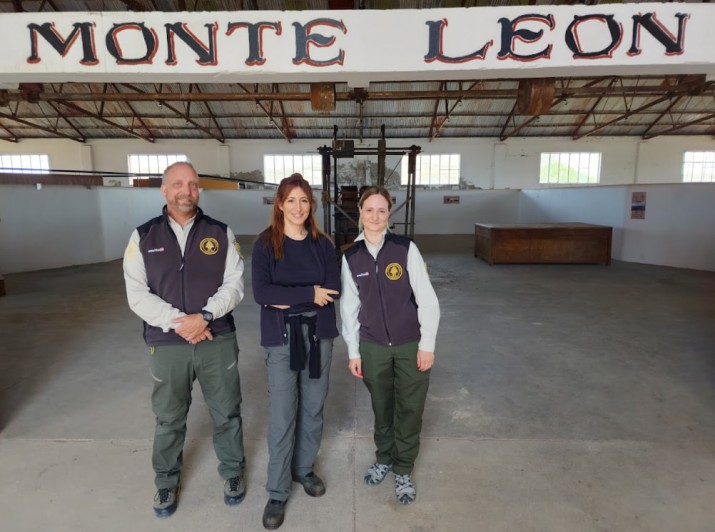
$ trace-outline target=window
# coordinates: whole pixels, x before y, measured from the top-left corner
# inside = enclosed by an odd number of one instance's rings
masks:
[[[695,151],[693,152],[685,152],[683,162],[683,182],[715,182],[715,151]]]
[[[166,167],[176,162],[189,161],[185,154],[130,154],[128,157],[128,172],[133,175],[132,180],[138,177],[142,178],[149,177],[148,173],[156,176],[162,174]]]
[[[0,172],[11,173],[42,174],[49,174],[49,159],[47,154],[0,154]]]
[[[579,152],[562,152],[558,153],[541,153],[541,159],[539,183],[548,184],[592,184],[599,183],[600,173],[601,153]]]
[[[267,183],[273,183],[278,184],[284,178],[296,173],[300,173],[311,186],[322,186],[322,164],[320,155],[264,155],[264,181]]]
[[[415,181],[416,185],[458,185],[460,181],[460,160],[461,158],[459,154],[421,154],[417,156]],[[402,159],[401,182],[402,185],[407,185],[408,179],[408,156],[404,155]]]

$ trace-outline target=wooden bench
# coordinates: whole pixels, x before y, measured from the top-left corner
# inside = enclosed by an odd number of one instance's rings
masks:
[[[545,224],[475,224],[475,241],[474,256],[481,258],[490,264],[521,263],[556,263],[579,264],[594,263],[608,265],[611,259],[612,227],[582,223],[549,223]]]

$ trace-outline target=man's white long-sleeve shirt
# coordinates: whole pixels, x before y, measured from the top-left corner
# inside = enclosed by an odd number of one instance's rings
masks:
[[[415,297],[421,336],[418,347],[422,351],[434,352],[440,317],[439,303],[428,276],[425,263],[416,245],[411,241],[408,251],[407,260],[407,270],[411,287]],[[340,304],[343,337],[347,345],[349,359],[360,358],[359,347],[359,339],[360,325],[358,318],[361,307],[357,286],[353,278],[345,256],[343,256],[341,273],[342,289]],[[366,247],[375,260],[384,242],[384,233],[379,245],[374,245],[365,240]],[[364,236],[362,232],[355,241],[364,240]]]
[[[150,325],[161,328],[165,333],[178,326],[172,320],[187,315],[151,292],[147,280],[145,265],[139,246],[139,231],[134,230],[125,251],[123,265],[128,303],[132,311]],[[224,316],[233,310],[244,297],[244,263],[238,251],[233,232],[227,226],[228,247],[223,282],[214,295],[210,297],[203,308],[212,313],[215,319]],[[183,227],[169,216],[169,225],[175,234],[183,256],[188,236],[195,219],[189,220]]]

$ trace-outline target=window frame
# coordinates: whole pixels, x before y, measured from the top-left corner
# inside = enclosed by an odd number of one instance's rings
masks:
[[[418,153],[416,162],[415,181],[415,186],[431,186],[435,187],[444,186],[459,186],[461,178],[461,153]],[[408,179],[408,155],[403,155],[401,163],[401,175],[400,184],[406,187]],[[424,171],[427,170],[427,182],[424,181]],[[432,178],[433,174],[437,174],[437,179],[433,181]]]
[[[45,153],[0,153],[0,173],[31,174],[50,174],[49,154]]]
[[[565,152],[541,152],[539,160],[539,185],[574,185],[581,186],[596,185],[600,184],[600,175],[603,157],[603,153],[594,151],[586,152],[567,151]],[[552,169],[554,164],[558,165],[555,178],[552,177],[550,169]],[[561,175],[561,170],[566,168],[567,172],[565,176]],[[585,181],[581,176],[583,171],[587,172]],[[549,169],[546,176],[544,176],[544,168]],[[595,176],[591,174],[595,164]],[[544,162],[544,157],[548,157],[548,162]],[[585,164],[582,159],[586,159]],[[591,160],[595,157],[596,161]],[[572,160],[576,157],[576,161]]]
[[[683,152],[682,173],[682,183],[711,183],[715,182],[715,151],[709,150],[694,150]],[[700,175],[698,180],[692,178],[697,169]],[[693,159],[701,159],[687,161],[689,155]],[[695,166],[697,164],[700,166]]]
[[[293,153],[293,154],[268,153],[263,155],[263,177],[264,183],[278,185],[282,179],[296,173],[300,173],[309,184],[314,188],[318,188],[322,187],[322,156],[318,154]]]
[[[133,184],[135,179],[145,179],[154,176],[161,176],[168,166],[177,162],[190,162],[188,155],[181,153],[131,153],[127,155],[127,167],[130,184]],[[151,160],[143,161],[147,164],[140,164],[138,168],[139,172],[132,168],[132,158],[156,158],[152,162]]]

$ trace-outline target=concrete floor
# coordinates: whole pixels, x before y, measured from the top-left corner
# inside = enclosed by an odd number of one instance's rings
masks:
[[[282,530],[291,531],[615,531],[715,531],[715,274],[616,262],[610,266],[490,266],[472,256],[468,243],[449,253],[437,251],[425,253],[443,310],[437,354],[424,421],[422,449],[414,475],[418,490],[417,503],[406,508],[396,504],[391,480],[375,488],[363,485],[361,475],[373,459],[368,391],[347,373],[345,344],[337,342],[326,409],[325,437],[316,467],[329,488],[322,499],[311,499],[295,483]],[[0,524],[2,532],[151,531],[259,531],[265,500],[266,376],[257,334],[258,311],[249,290],[237,313],[247,458],[247,498],[239,507],[225,507],[210,438],[210,420],[198,386],[190,415],[183,489],[177,514],[165,521],[154,518],[151,506],[154,491],[150,457],[154,421],[149,402],[151,382],[138,320],[126,306],[120,261],[6,276],[7,296],[0,299]]]

